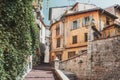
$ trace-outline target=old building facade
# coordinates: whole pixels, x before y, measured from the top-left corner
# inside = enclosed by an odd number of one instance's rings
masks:
[[[40,60],[41,58],[40,63],[41,61],[45,63],[49,63],[49,41],[50,33],[49,29],[45,24],[43,20],[44,20],[44,16],[42,10],[41,6],[42,8],[42,6],[37,5],[39,4],[39,1],[33,1],[34,9],[34,14],[37,26],[39,27],[39,36],[40,46],[41,52],[40,50],[41,54]]]
[[[56,22],[52,23],[51,24],[50,28],[51,34],[51,38],[50,40],[51,44],[50,57],[50,61],[52,61],[57,57],[61,60],[63,61],[68,59],[72,57],[81,53],[82,52],[87,51],[88,45],[88,39],[90,35],[88,34],[89,30],[88,30],[91,25],[92,27],[93,33],[91,34],[94,34],[94,39],[105,38],[110,37],[108,36],[113,36],[117,35],[118,30],[117,32],[118,25],[114,23],[115,19],[117,19],[118,18],[114,15],[110,13],[103,9],[91,4],[86,4],[76,3],[74,6],[69,9],[65,11],[64,10],[64,14],[62,14],[61,18],[59,18]]]

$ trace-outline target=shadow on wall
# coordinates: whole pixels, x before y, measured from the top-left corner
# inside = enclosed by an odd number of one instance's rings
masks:
[[[45,52],[46,48],[45,49],[45,44],[41,43],[40,44],[40,51],[41,55],[40,59],[40,63],[44,63]]]

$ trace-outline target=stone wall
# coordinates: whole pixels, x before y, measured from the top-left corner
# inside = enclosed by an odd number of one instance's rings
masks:
[[[92,42],[91,55],[88,53],[87,52],[83,53],[80,54],[76,56],[65,61],[60,62],[60,69],[67,71],[69,71],[75,73],[79,79],[80,80],[120,80],[120,36],[115,36],[117,37],[114,37],[106,39],[97,40]],[[88,70],[89,66],[87,65],[91,65],[91,68],[89,69]]]
[[[87,65],[86,67],[87,63],[87,52],[83,52],[85,53],[82,53],[71,58],[70,58],[67,60],[60,62],[60,69],[63,70],[71,72],[75,74],[76,74],[76,75],[79,79],[85,77],[86,77],[86,71],[87,67],[86,69]]]
[[[114,37],[107,39],[97,40],[92,43],[93,48],[91,49],[93,49],[92,52],[92,59],[91,57],[92,61],[91,59],[92,63],[92,69],[91,67],[92,71],[91,69],[92,73],[92,78],[94,78],[94,80],[120,80],[120,36],[116,36],[118,37]]]

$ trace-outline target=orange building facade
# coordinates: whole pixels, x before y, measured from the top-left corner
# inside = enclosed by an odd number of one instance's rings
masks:
[[[114,25],[114,21],[117,17],[101,8],[95,8],[79,11],[77,11],[78,7],[76,3],[71,9],[71,13],[68,12],[70,11],[66,11],[65,13],[61,18],[61,19],[51,25],[50,32],[51,30],[51,42],[50,61],[55,61],[53,60],[57,57],[61,60],[63,61],[68,59],[80,53],[81,52],[87,51],[88,41],[88,28],[93,25],[90,24],[93,23],[94,23],[94,35],[94,39],[97,39],[105,37],[110,33],[110,36],[115,36],[116,34],[115,30],[116,32],[115,26],[117,25]],[[102,36],[105,34],[106,32],[106,36]]]

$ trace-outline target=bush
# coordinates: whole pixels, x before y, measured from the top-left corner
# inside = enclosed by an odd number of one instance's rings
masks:
[[[32,0],[0,0],[0,79],[3,80],[16,80],[18,76],[22,76],[24,71],[25,71],[26,60],[29,55],[34,54],[35,54],[37,48],[38,49],[39,47],[39,41],[38,37],[39,31],[38,31],[39,29],[35,26],[35,22],[32,11]]]

